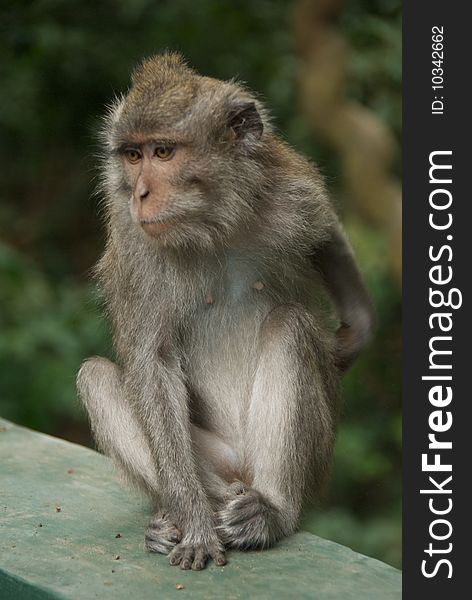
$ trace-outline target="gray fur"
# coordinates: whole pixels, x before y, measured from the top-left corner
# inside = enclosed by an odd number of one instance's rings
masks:
[[[104,156],[102,189],[106,209],[108,238],[105,252],[96,269],[113,326],[116,365],[100,357],[85,362],[78,375],[78,387],[99,446],[112,457],[130,479],[151,496],[161,508],[146,530],[146,548],[169,554],[171,563],[186,568],[202,569],[209,557],[224,565],[224,546],[238,548],[264,548],[295,531],[304,497],[322,489],[331,463],[337,415],[338,364],[350,362],[351,350],[345,353],[325,313],[317,307],[324,288],[331,292],[340,321],[354,333],[362,330],[362,339],[354,344],[354,355],[369,337],[372,311],[353,258],[316,169],[274,134],[266,111],[258,99],[239,84],[204,78],[189,69],[178,55],[168,54],[149,59],[134,73],[132,89],[112,106],[106,119],[103,137]],[[173,172],[158,218],[177,219],[177,224],[152,238],[132,216],[133,185],[116,150],[126,140],[160,135],[187,148],[177,173]]]

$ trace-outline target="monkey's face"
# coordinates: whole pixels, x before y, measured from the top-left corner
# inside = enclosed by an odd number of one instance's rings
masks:
[[[254,190],[260,180],[257,170],[261,168],[257,159],[258,147],[262,145],[263,124],[256,103],[244,89],[231,82],[223,82],[198,76],[174,57],[165,56],[147,61],[133,77],[133,85],[128,95],[115,105],[110,117],[107,145],[112,154],[107,173],[110,192],[122,208],[126,202],[132,226],[164,247],[192,247],[212,249],[242,231],[256,211]]]
[[[122,145],[119,151],[127,185],[131,191],[130,210],[133,222],[140,226],[146,234],[155,237],[175,227],[184,220],[189,218],[192,211],[185,210],[182,200],[189,200],[191,195],[191,204],[194,209],[198,206],[197,193],[189,194],[190,183],[181,179],[189,158],[189,149],[182,144],[178,144],[174,141],[158,137],[154,139],[145,138],[140,140],[136,139]]]
[[[143,234],[152,238],[158,243],[167,247],[191,246],[212,249],[216,243],[225,241],[243,226],[251,212],[243,191],[244,185],[238,183],[242,171],[231,167],[231,156],[226,152],[218,151],[207,143],[203,144],[190,140],[178,139],[173,131],[173,136],[157,133],[144,136],[134,136],[119,147],[118,156],[122,173],[123,190],[131,217],[131,226],[139,228]]]

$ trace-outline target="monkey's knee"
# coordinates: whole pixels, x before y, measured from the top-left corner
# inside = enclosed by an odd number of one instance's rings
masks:
[[[275,343],[283,346],[289,348],[295,347],[302,351],[305,348],[315,348],[320,351],[324,352],[330,345],[326,332],[316,321],[314,317],[303,305],[296,303],[287,303],[276,307],[269,312],[262,324],[261,335],[262,341],[268,343]]]
[[[94,386],[98,383],[106,383],[108,381],[115,381],[119,376],[119,370],[117,366],[109,360],[100,356],[95,356],[84,361],[80,367],[79,371],[77,374],[77,388],[81,391],[87,391],[90,386]]]
[[[106,358],[98,357],[92,357],[83,362],[78,372],[76,382],[79,395],[88,410],[90,410],[92,404],[110,390],[114,388],[119,380],[120,375],[119,368],[113,363]]]
[[[263,322],[263,327],[271,331],[295,330],[301,322],[306,321],[312,322],[313,318],[307,310],[301,304],[293,302],[293,303],[282,304],[277,306],[270,311]]]

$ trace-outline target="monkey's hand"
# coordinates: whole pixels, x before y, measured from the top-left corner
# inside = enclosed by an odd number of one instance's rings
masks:
[[[256,490],[247,486],[239,480],[229,486],[225,505],[218,513],[219,524],[218,530],[226,546],[231,548],[242,549],[262,549],[272,546],[277,540],[291,532],[284,531],[284,522],[278,509],[274,506]]]
[[[180,569],[185,569],[200,570],[205,568],[207,561],[211,558],[218,567],[226,564],[224,549],[216,533],[213,531],[205,535],[192,533],[185,535],[181,542],[176,545],[170,554],[170,565],[180,565]]]

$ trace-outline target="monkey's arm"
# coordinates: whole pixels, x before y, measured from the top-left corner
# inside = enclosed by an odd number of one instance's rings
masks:
[[[356,264],[352,251],[340,224],[336,223],[333,228],[331,238],[313,256],[314,263],[320,271],[333,301],[340,321],[340,326],[336,333],[336,361],[341,372],[345,372],[351,365],[360,352],[370,340],[375,326],[375,312],[370,298]]]
[[[178,360],[152,356],[149,354],[146,361],[135,361],[125,374],[125,394],[132,399],[139,419],[148,440],[156,471],[158,488],[157,494],[165,509],[171,513],[183,534],[183,538],[170,554],[171,564],[182,564],[187,561],[206,562],[207,557],[211,556],[220,565],[225,563],[223,550],[216,533],[210,505],[196,471],[191,440],[187,390]]]

